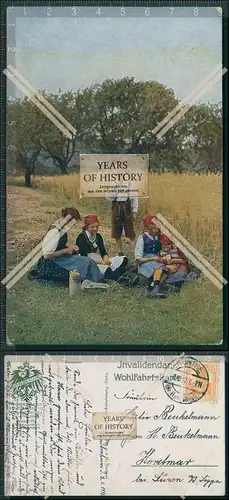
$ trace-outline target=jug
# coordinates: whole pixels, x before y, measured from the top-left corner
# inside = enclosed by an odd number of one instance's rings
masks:
[[[69,293],[71,296],[77,294],[81,292],[81,279],[80,274],[76,271],[70,271],[69,276]]]

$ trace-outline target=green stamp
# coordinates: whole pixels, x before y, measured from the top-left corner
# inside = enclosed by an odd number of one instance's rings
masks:
[[[27,403],[31,402],[32,399],[37,396],[37,394],[41,392],[43,388],[43,377],[41,371],[37,369],[28,362],[24,362],[23,364],[13,371],[11,376],[10,383],[10,391],[12,396],[16,396]]]

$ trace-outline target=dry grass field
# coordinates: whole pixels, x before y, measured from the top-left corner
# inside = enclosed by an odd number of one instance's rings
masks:
[[[184,286],[180,296],[171,296],[165,301],[153,301],[145,297],[142,289],[128,290],[114,284],[108,292],[84,293],[76,300],[69,297],[66,289],[61,289],[31,283],[24,277],[15,286],[15,298],[7,301],[8,311],[14,311],[16,322],[9,325],[8,336],[19,344],[37,344],[118,345],[213,344],[222,341],[222,293],[204,277],[197,283],[191,283]],[[167,173],[162,175],[150,174],[149,199],[140,201],[140,207],[136,222],[136,233],[140,234],[142,230],[142,219],[145,214],[156,214],[160,212],[198,251],[202,253],[217,270],[222,273],[222,177],[213,175],[196,175]],[[65,206],[76,206],[83,217],[87,213],[97,213],[101,222],[101,229],[110,255],[116,252],[115,243],[110,236],[110,202],[103,199],[79,199],[79,174],[72,174],[67,176],[37,177],[33,180],[33,189],[23,188],[23,178],[9,178],[8,193],[15,197],[10,197],[8,211],[14,220],[11,224],[17,248],[18,261],[41,240],[50,224],[59,217],[60,209]],[[134,248],[124,237],[124,248],[130,260],[134,260]],[[73,241],[81,228],[81,224],[77,223],[69,237]]]

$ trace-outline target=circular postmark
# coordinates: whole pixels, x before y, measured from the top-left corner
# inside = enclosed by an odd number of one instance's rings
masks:
[[[209,375],[207,369],[201,362],[190,356],[179,358],[177,358],[168,365],[164,373],[163,386],[166,393],[173,401],[183,404],[190,404],[199,400],[206,394],[209,383]]]

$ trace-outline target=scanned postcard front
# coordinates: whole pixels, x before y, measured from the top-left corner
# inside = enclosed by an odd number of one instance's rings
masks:
[[[224,357],[191,356],[182,354],[177,356],[99,356],[25,356],[5,356],[5,496],[66,495],[113,495],[148,496],[224,495],[225,485]]]

